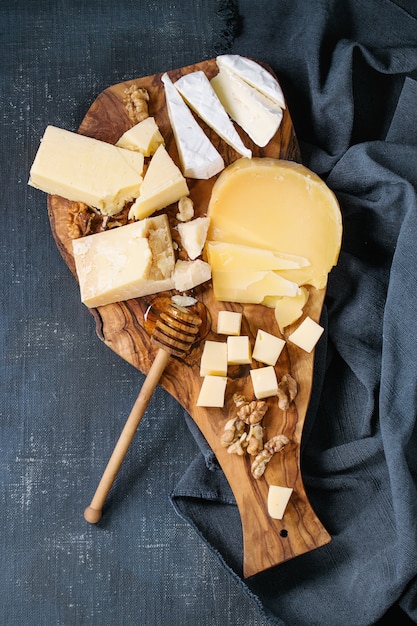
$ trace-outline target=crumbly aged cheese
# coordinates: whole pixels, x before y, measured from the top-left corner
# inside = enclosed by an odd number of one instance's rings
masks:
[[[144,159],[143,155],[98,140],[49,125],[45,131],[30,171],[29,185],[48,193],[58,195],[72,201],[82,202],[99,210],[106,215],[114,215],[120,212],[125,204],[138,196],[142,182]]]
[[[284,278],[274,271],[234,271],[212,270],[213,292],[216,300],[221,301],[258,304],[262,302],[266,296],[277,295],[295,295],[299,288],[297,284]]]
[[[288,336],[288,340],[307,352],[311,352],[317,343],[325,329],[308,316],[303,321],[296,329],[295,331]]]
[[[221,55],[217,57],[216,61],[219,68],[223,67],[234,73],[247,83],[277,103],[282,109],[286,108],[284,95],[278,81],[264,68],[256,62],[251,59],[237,55]]]
[[[169,118],[176,142],[184,176],[191,178],[204,179],[209,179],[224,168],[224,162],[221,156],[197,122],[194,118],[190,110],[166,73],[161,78],[165,90],[166,100]]]
[[[283,115],[282,108],[274,102],[241,80],[237,75],[222,67],[217,75],[211,80],[211,84],[220,101],[229,115],[248,135],[258,146],[263,147],[267,145],[277,131],[281,123]]]
[[[225,393],[227,382],[227,377],[219,376],[205,376],[202,383],[196,405],[202,407],[215,407],[222,408],[224,405]]]
[[[179,291],[187,291],[211,279],[211,269],[209,264],[200,259],[188,261],[178,259],[175,265],[173,277],[175,289]]]
[[[292,297],[280,297],[275,299],[274,308],[275,318],[281,332],[283,332],[285,328],[292,324],[300,318],[303,312],[303,309],[309,297],[309,292],[305,287],[301,287],[299,293]]]
[[[95,307],[172,289],[174,285],[172,277],[175,261],[167,215],[161,215],[146,220],[73,240],[72,245],[77,274],[79,282],[82,302],[89,307]]]
[[[236,336],[231,335],[227,337],[227,359],[229,364],[249,364],[252,362],[251,349],[249,337],[244,335]]]
[[[208,230],[210,223],[210,218],[206,217],[198,217],[196,219],[181,223],[177,226],[180,237],[181,243],[187,254],[190,259],[193,260],[200,256],[202,252],[205,243]]]
[[[154,154],[159,145],[165,145],[164,139],[153,117],[148,117],[143,120],[125,132],[116,143],[116,146],[123,148],[141,152],[146,158]]]
[[[228,361],[227,356],[227,342],[219,342],[210,340],[206,340],[204,344],[203,350],[200,363],[200,376],[227,376],[227,365]]]
[[[147,217],[156,211],[164,208],[178,201],[180,198],[189,194],[189,190],[185,178],[168,153],[163,145],[160,145],[153,156],[146,171],[140,191],[140,195],[132,205],[129,212],[129,218],[142,219]]]
[[[189,105],[206,124],[214,130],[224,141],[238,152],[242,156],[251,158],[252,154],[251,150],[246,148],[218,97],[212,87],[209,80],[203,71],[197,71],[183,76],[174,83],[175,86]]]
[[[284,347],[286,342],[282,339],[263,330],[258,329],[252,356],[256,360],[265,364],[275,366],[276,363]]]
[[[275,519],[282,519],[283,517],[290,498],[294,489],[286,487],[275,485],[269,485],[267,505],[268,512],[271,517]]]
[[[311,263],[304,257],[302,257],[254,247],[221,241],[207,241],[205,249],[207,259],[213,270],[272,270],[295,269],[308,266]]]
[[[342,223],[339,205],[333,193],[317,175],[298,163],[268,158],[238,159],[222,172],[214,185],[207,213],[211,220],[208,236],[208,241],[222,241],[273,250],[304,257],[310,261],[310,265],[298,269],[278,271],[280,275],[300,285],[310,284],[319,289],[326,286],[328,274],[338,260],[342,234]]]
[[[240,335],[241,329],[242,317],[242,313],[238,312],[223,310],[218,311],[217,326],[217,334],[237,336]]]
[[[269,397],[276,396],[278,393],[278,383],[274,367],[272,366],[267,366],[250,370],[251,378],[255,397],[258,399],[263,399]]]

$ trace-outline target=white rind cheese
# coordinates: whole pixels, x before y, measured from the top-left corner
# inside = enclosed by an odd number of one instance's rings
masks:
[[[80,286],[81,300],[87,307],[95,307],[173,289],[173,273],[175,260],[167,215],[161,215],[153,218],[73,240],[72,245],[77,274]]]
[[[286,109],[285,99],[281,88],[277,80],[264,68],[256,62],[251,59],[237,55],[220,55],[215,59],[219,68],[225,68],[234,73],[247,83],[269,98],[277,103],[282,109]]]
[[[175,86],[189,105],[204,122],[211,128],[229,145],[243,157],[251,158],[252,154],[251,150],[246,148],[218,97],[211,85],[209,80],[203,71],[197,71],[183,76],[174,83]]]
[[[72,201],[82,202],[99,210],[106,215],[114,215],[120,212],[125,204],[138,196],[140,191],[144,161],[142,154],[114,146],[114,145],[49,125],[45,131],[30,171],[29,185],[51,194],[55,194]]]
[[[284,115],[280,106],[250,86],[226,68],[222,67],[219,72],[211,81],[212,86],[222,104],[229,115],[249,136],[259,148],[266,146],[278,130]]]
[[[224,169],[224,162],[221,156],[194,118],[190,110],[166,73],[161,78],[165,90],[166,100],[169,118],[176,142],[184,176],[189,178],[208,179]]]

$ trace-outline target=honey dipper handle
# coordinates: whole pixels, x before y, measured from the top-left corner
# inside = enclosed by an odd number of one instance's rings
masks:
[[[102,476],[92,500],[90,504],[84,511],[84,517],[88,523],[96,523],[100,520],[104,503],[132,441],[141,420],[145,412],[153,392],[157,385],[168,362],[170,355],[166,350],[159,349],[134,405],[122,431],[115,447]]]

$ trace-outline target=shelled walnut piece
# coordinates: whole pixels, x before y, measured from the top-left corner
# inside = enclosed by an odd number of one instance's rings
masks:
[[[276,435],[266,442],[262,451],[257,454],[251,466],[251,471],[254,478],[259,479],[264,473],[267,465],[272,458],[274,454],[281,451],[289,442],[289,439],[284,435]]]
[[[76,239],[81,237],[124,225],[128,223],[127,211],[125,209],[115,216],[105,216],[95,209],[82,202],[72,202],[68,209],[68,236],[72,239]]]
[[[124,90],[123,95],[123,100],[130,119],[136,124],[149,117],[148,105],[149,99],[149,94],[146,89],[134,84]]]

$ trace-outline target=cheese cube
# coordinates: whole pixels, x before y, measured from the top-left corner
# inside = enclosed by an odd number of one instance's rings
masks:
[[[265,364],[275,366],[276,363],[285,345],[285,340],[260,329],[258,329],[253,352],[253,359]]]
[[[217,323],[217,334],[231,335],[235,336],[240,335],[242,318],[242,313],[224,310],[220,310],[218,314]]]
[[[163,145],[160,145],[157,149],[150,162],[142,183],[139,196],[133,204],[129,212],[129,218],[142,219],[147,217],[156,211],[164,208],[180,200],[180,198],[189,194],[187,183],[180,170],[173,161]]]
[[[227,381],[227,377],[217,376],[205,376],[202,383],[197,401],[197,406],[204,407],[215,407],[222,408],[224,405],[225,393]]]
[[[175,259],[167,215],[161,215],[156,217],[73,240],[72,244],[76,270],[79,282],[82,302],[89,307],[95,307],[152,294],[173,288],[173,274]]]
[[[127,149],[137,151],[148,157],[154,154],[159,145],[164,145],[164,140],[153,117],[148,117],[143,120],[125,132],[116,143],[116,146]]]
[[[182,245],[190,259],[194,260],[201,255],[206,239],[207,234],[210,223],[210,218],[204,217],[199,217],[193,220],[178,224],[177,228],[179,233]]]
[[[288,336],[288,340],[307,352],[311,352],[320,338],[324,330],[324,328],[307,316],[305,319],[295,331]]]
[[[227,336],[227,356],[229,364],[250,364],[252,360],[251,355],[251,349],[249,339],[249,337],[245,336]]]
[[[275,519],[282,519],[289,500],[293,491],[293,488],[284,487],[276,485],[270,485],[269,487],[267,504],[268,512],[271,517]]]
[[[227,344],[224,342],[219,342],[208,340],[206,340],[204,346],[200,364],[200,376],[226,376],[227,372]]]
[[[211,279],[211,269],[208,263],[198,259],[191,261],[185,261],[178,259],[175,265],[173,278],[175,289],[179,291],[187,291]]]
[[[261,368],[251,370],[250,373],[255,396],[258,399],[263,399],[269,397],[278,395],[278,383],[274,367],[270,366],[266,366]]]
[[[46,129],[30,171],[29,185],[51,194],[56,194],[71,201],[82,202],[99,210],[105,215],[114,215],[120,212],[126,203],[137,197],[141,188],[144,159],[143,155],[76,133],[49,125]]]

